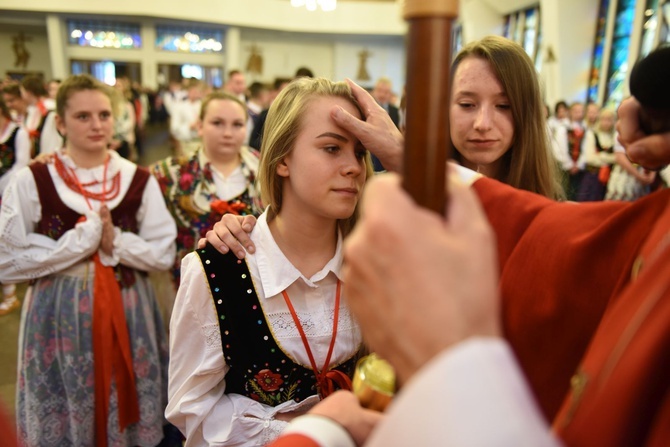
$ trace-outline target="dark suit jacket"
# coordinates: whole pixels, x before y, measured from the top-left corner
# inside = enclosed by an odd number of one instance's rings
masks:
[[[388,108],[387,110],[390,117],[393,122],[396,126],[397,127],[399,127],[399,109],[396,107],[390,104],[388,104]]]
[[[391,119],[396,126],[399,127],[399,109],[391,104],[387,104],[386,108],[382,105],[387,111]],[[371,154],[373,164],[373,168],[375,172],[385,171],[385,169],[377,157],[373,154]]]

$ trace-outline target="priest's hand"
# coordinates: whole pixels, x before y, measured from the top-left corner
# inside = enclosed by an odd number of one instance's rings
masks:
[[[372,431],[376,426],[384,417],[382,413],[361,407],[357,398],[352,392],[340,390],[329,396],[310,410],[308,414],[316,415],[330,418],[347,430],[357,445],[363,445]]]
[[[641,129],[639,120],[641,105],[634,97],[629,97],[622,102],[618,110],[617,130],[619,135],[618,139],[625,148],[628,156],[630,160],[646,168],[654,170],[670,164],[670,132],[659,134],[647,135]]]
[[[354,134],[360,141],[362,145],[376,156],[387,170],[399,173],[402,168],[404,139],[403,135],[393,122],[386,111],[381,107],[367,91],[352,81],[347,79],[353,94],[359,103],[363,112],[364,120],[352,115],[339,106],[334,106],[331,112],[331,116],[338,125]]]
[[[448,219],[418,206],[401,187],[398,176],[388,174],[377,177],[367,184],[363,197],[361,218],[345,245],[345,265],[344,280],[347,302],[360,325],[364,338],[373,350],[392,364],[401,383],[406,382],[413,374],[438,353],[454,344],[473,336],[501,336],[501,327],[497,283],[498,277],[497,256],[494,234],[474,193],[458,181],[455,175],[450,176]]]

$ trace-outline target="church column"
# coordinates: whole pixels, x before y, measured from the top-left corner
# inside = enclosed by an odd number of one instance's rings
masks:
[[[231,27],[227,29],[225,41],[225,69],[226,73],[234,69],[238,69],[242,70],[241,53],[241,32],[239,27]]]
[[[63,23],[60,17],[54,14],[50,14],[46,16],[47,36],[50,57],[52,78],[63,79],[69,75],[70,71],[68,66],[65,48],[65,32],[63,29]]]
[[[141,68],[142,84],[150,88],[155,89],[159,88],[158,75],[158,71],[156,53],[155,47],[156,43],[156,32],[154,20],[144,20],[141,25],[142,41],[142,57]]]

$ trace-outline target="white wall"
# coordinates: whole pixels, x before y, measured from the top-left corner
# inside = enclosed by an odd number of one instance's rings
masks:
[[[543,64],[542,77],[545,82],[547,104],[554,106],[555,102],[561,99],[571,102],[576,101],[585,101],[587,92],[598,10],[600,0],[541,0],[543,39],[541,50],[545,59],[550,47],[556,58],[556,62]]]
[[[317,75],[337,79],[356,77],[360,52],[367,49],[371,54],[366,63],[372,80],[359,82],[368,87],[380,76],[387,76],[393,81],[395,90],[399,91],[405,80],[404,23],[401,18],[401,3],[340,2],[334,13],[311,12],[291,8],[288,0],[202,0],[190,3],[187,8],[176,2],[118,0],[114,2],[90,2],[86,0],[71,0],[55,2],[50,0],[2,0],[3,13],[0,19],[0,35],[8,44],[0,49],[0,69],[4,72],[13,61],[7,27],[16,21],[17,14],[31,15],[31,11],[53,11],[49,20],[49,33],[60,32],[64,43],[64,26],[54,26],[53,19],[62,20],[82,12],[111,14],[109,18],[142,17],[144,46],[141,50],[108,50],[63,46],[61,51],[49,51],[43,28],[29,47],[33,52],[32,64],[40,64],[30,68],[61,77],[69,72],[69,60],[73,58],[94,60],[107,59],[142,63],[142,81],[151,88],[156,86],[156,68],[159,63],[194,63],[203,65],[245,69],[252,43],[261,49],[265,71],[259,75],[248,75],[250,80],[272,81],[276,77],[291,77],[299,65],[309,66]],[[558,62],[543,65],[541,76],[548,104],[553,104],[557,99],[581,100],[585,98],[599,0],[540,0],[542,12],[543,42],[540,50],[545,58],[548,47],[552,50]],[[230,41],[223,53],[197,55],[154,51],[154,23],[166,21],[192,20],[232,31],[239,37]],[[490,34],[501,34],[504,15],[519,8],[534,6],[536,0],[460,0],[460,15],[465,43]],[[45,12],[41,12],[41,23],[46,23]]]
[[[257,80],[263,82],[270,82],[277,77],[292,77],[298,67],[305,66],[311,69],[316,76],[325,77],[337,81],[350,78],[365,87],[371,87],[376,79],[383,76],[391,79],[395,92],[400,93],[405,81],[405,53],[403,36],[347,36],[321,35],[253,30],[244,30],[242,34],[241,49],[241,66],[235,68],[245,69],[251,52],[252,44],[258,48],[263,58],[263,73],[259,75],[247,75],[248,80]],[[369,55],[366,62],[366,67],[370,76],[369,80],[357,79],[360,60],[358,55],[362,51],[367,51]]]
[[[263,72],[259,75],[247,74],[248,81],[272,82],[275,77],[292,78],[299,67],[305,66],[311,69],[316,76],[333,78],[334,70],[333,50],[334,38],[308,34],[280,32],[263,30],[243,30],[241,34],[240,55],[240,65],[227,67],[228,70],[236,68],[245,71],[253,44],[257,47],[263,60]]]
[[[502,35],[503,29],[503,20],[504,14],[492,6],[485,0],[461,0],[460,5],[459,18],[463,26],[463,43],[465,44],[482,38],[488,35]]]
[[[400,98],[405,81],[405,74],[406,68],[404,39],[390,37],[385,39],[342,39],[335,47],[335,79],[340,80],[346,78],[350,78],[364,87],[371,88],[379,77],[388,77],[392,82],[393,90]],[[370,80],[357,79],[360,61],[358,54],[366,50],[369,54],[366,63],[366,67]]]
[[[285,31],[344,34],[399,35],[404,34],[406,27],[401,15],[401,2],[339,2],[336,10],[332,12],[311,12],[303,8],[293,8],[288,0],[200,0],[187,2],[155,0],[125,0],[103,1],[77,0],[2,0],[1,8],[12,11],[32,11],[75,14],[81,13],[141,17],[154,17],[177,20],[185,20]]]

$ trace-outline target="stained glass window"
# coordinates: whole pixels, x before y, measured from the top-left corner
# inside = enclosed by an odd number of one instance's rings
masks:
[[[540,11],[539,6],[515,12],[505,16],[503,27],[503,36],[518,43],[523,46],[526,52],[535,63],[537,68],[541,63],[538,52],[541,40]]]
[[[533,60],[536,54],[537,46],[538,14],[536,9],[530,9],[526,11],[526,15],[524,29],[523,45],[526,52]]]
[[[462,48],[463,44],[462,39],[462,26],[460,23],[454,22],[452,28],[452,34],[451,38],[452,48],[452,58],[454,58]]]
[[[140,33],[140,25],[138,24],[115,22],[76,20],[67,20],[68,37],[68,41],[70,45],[87,46],[101,48],[109,48],[126,49],[141,48],[142,44]]]
[[[628,56],[634,17],[635,13],[635,0],[619,0],[616,13],[616,18],[611,49],[607,80],[607,87],[606,104],[610,106],[616,106],[621,102],[624,96],[625,85],[625,81],[628,70]]]
[[[598,90],[602,67],[602,61],[604,48],[607,16],[610,2],[607,0],[602,0],[600,6],[597,22],[593,53],[592,58],[591,68],[587,99],[589,102],[598,103]]]
[[[659,18],[658,9],[658,0],[647,0],[647,2],[644,14],[644,22],[642,31],[642,35],[640,53],[640,58],[646,56],[656,45],[655,39],[659,23],[658,22]]]
[[[670,43],[670,2],[665,1],[667,2],[663,4],[662,10],[663,16],[661,32],[660,37],[660,42]]]
[[[221,52],[223,48],[223,37],[222,30],[201,28],[177,26],[158,25],[156,28],[156,47],[161,50],[178,52],[197,53],[204,53]]]
[[[511,29],[512,21],[512,15],[508,15],[504,17],[503,32],[503,36],[509,39],[511,38],[511,33],[512,33]]]

